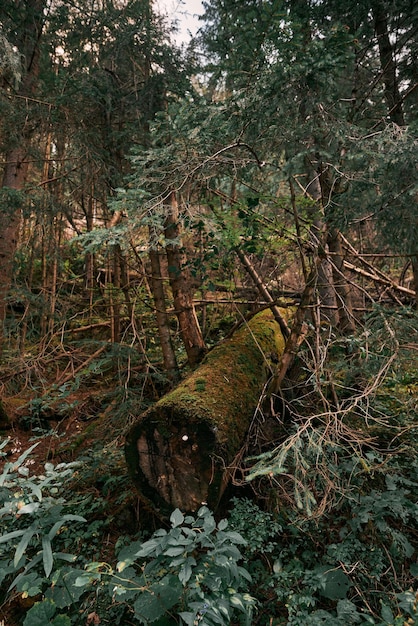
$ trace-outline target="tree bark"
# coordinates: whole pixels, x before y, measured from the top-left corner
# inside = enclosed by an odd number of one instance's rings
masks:
[[[285,341],[279,327],[270,310],[265,310],[257,315],[230,338],[213,349],[195,371],[175,389],[161,399],[140,417],[130,430],[126,438],[125,455],[129,471],[142,498],[161,514],[168,514],[175,506],[186,511],[194,511],[204,503],[215,509],[228,481],[228,467],[240,449],[242,445],[264,387],[284,349]],[[281,315],[288,320],[291,315],[290,311],[281,309]]]
[[[418,255],[415,255],[411,257],[411,260],[412,266],[415,294],[415,307],[418,311]]]
[[[170,285],[172,290],[175,312],[179,322],[180,332],[185,348],[190,366],[194,367],[199,363],[205,353],[206,348],[194,307],[190,273],[187,267],[187,260],[182,249],[177,199],[173,191],[170,196],[170,203],[165,222],[165,238],[173,243],[167,243],[166,250]]]
[[[37,84],[39,73],[39,61],[40,53],[39,42],[43,26],[43,11],[46,0],[27,0],[24,4],[25,17],[26,19],[19,37],[19,49],[24,58],[25,73],[17,95],[23,96],[33,96]],[[0,211],[0,359],[4,345],[4,324],[6,313],[6,298],[12,282],[14,257],[16,251],[22,210],[21,206],[16,208],[11,204],[4,210]],[[26,180],[28,171],[27,150],[30,139],[25,125],[21,130],[18,145],[11,147],[6,151],[2,187],[17,191],[22,190]]]
[[[373,15],[375,22],[375,31],[378,44],[381,68],[384,86],[384,93],[390,120],[399,126],[404,126],[405,122],[402,104],[402,99],[399,90],[396,72],[396,66],[393,54],[393,49],[389,35],[387,19],[383,4],[378,1],[373,9]]]
[[[179,381],[179,372],[171,335],[169,323],[169,317],[167,313],[166,303],[159,251],[155,248],[152,243],[148,254],[151,266],[151,274],[149,282],[154,301],[156,319],[162,352],[164,367],[168,377],[173,382]]]
[[[338,315],[338,328],[342,334],[351,334],[355,332],[355,327],[350,287],[344,275],[344,255],[339,231],[335,229],[330,229],[328,233],[328,244],[329,250],[332,255],[332,265],[333,281],[336,294],[337,309]]]

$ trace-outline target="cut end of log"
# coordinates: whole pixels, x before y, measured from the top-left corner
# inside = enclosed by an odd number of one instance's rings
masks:
[[[146,415],[144,421],[131,431],[126,443],[126,457],[130,472],[142,494],[152,505],[163,513],[169,513],[174,507],[186,511],[195,511],[204,504],[214,504],[210,492],[211,485],[218,484],[216,467],[212,459],[212,453],[215,447],[215,434],[206,423],[182,423],[167,417],[165,423],[147,420]],[[218,493],[219,483],[214,491]]]

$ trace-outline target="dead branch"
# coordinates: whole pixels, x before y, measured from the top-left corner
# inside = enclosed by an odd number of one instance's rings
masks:
[[[347,261],[344,261],[344,267],[349,270],[360,275],[370,279],[377,283],[382,284],[395,290],[399,292],[410,296],[415,297],[415,292],[412,290],[397,284],[387,276],[381,276],[376,273],[372,273],[356,266],[351,263]]]
[[[395,290],[410,296],[415,297],[415,291],[402,286],[393,281],[389,276],[364,259],[363,257],[342,234],[341,236],[342,241],[352,256],[353,256],[367,269],[364,270],[355,266],[347,261],[344,261],[344,266],[351,271],[384,285],[389,286]]]
[[[285,338],[289,337],[290,331],[288,326],[273,298],[253,265],[248,257],[241,249],[237,248],[236,253],[242,264],[254,283],[261,296],[268,302],[271,310],[275,319],[278,323],[282,333]]]

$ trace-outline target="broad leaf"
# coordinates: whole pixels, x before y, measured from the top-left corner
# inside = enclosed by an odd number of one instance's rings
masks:
[[[56,607],[55,603],[49,600],[44,601],[35,603],[27,613],[24,621],[22,626],[47,626],[51,624],[51,620],[56,612]]]
[[[30,541],[36,530],[37,526],[34,524],[27,528],[18,545],[15,552],[14,559],[14,566],[17,567],[18,563],[25,552],[28,544]]]
[[[53,556],[51,542],[48,536],[42,536],[42,544],[43,550],[42,554],[43,558],[43,564],[46,577],[49,577],[53,567]]]
[[[167,610],[171,609],[180,599],[183,589],[177,577],[171,576],[165,576],[159,583],[155,583],[146,591],[140,595],[134,604],[135,617],[143,623],[153,622],[163,616]]]
[[[0,536],[0,544],[5,543],[17,537],[24,535],[26,531],[25,529],[22,530],[14,531],[7,533],[4,535]]]
[[[180,526],[184,521],[184,516],[182,512],[178,509],[175,509],[172,513],[170,517],[170,521],[172,525],[173,528]]]

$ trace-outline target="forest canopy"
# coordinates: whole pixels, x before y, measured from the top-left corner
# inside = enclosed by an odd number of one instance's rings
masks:
[[[169,18],[150,0],[2,0],[0,11],[0,464],[0,622],[12,626],[108,624],[300,626],[366,624],[402,626],[417,623],[418,179],[418,6],[411,0],[358,2],[325,0],[205,0],[199,31],[188,44],[177,45]]]

